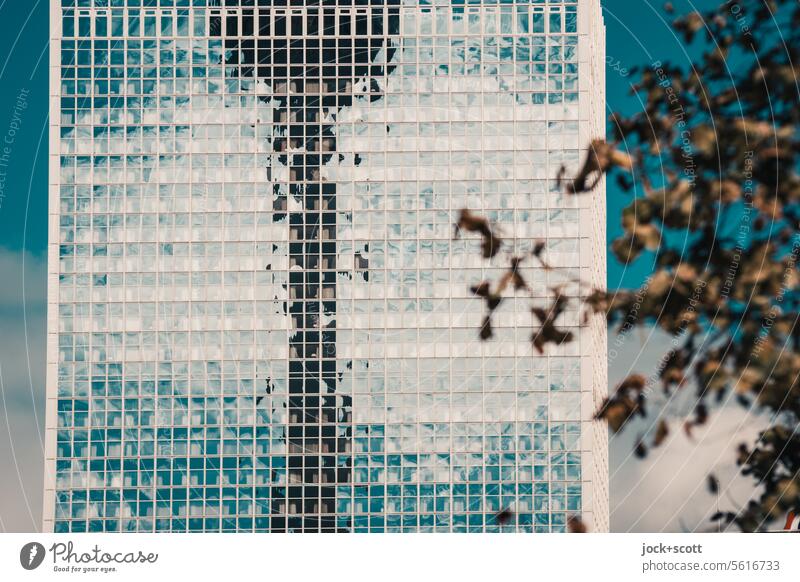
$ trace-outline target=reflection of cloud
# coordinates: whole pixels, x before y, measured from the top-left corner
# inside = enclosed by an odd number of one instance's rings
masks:
[[[0,287],[0,360],[3,387],[0,416],[0,464],[6,469],[0,473],[0,524],[5,531],[28,531],[40,528],[42,477],[42,454],[39,431],[44,422],[45,300],[46,266],[43,258],[0,250],[0,267],[7,283]],[[698,443],[691,443],[677,429],[664,446],[642,461],[629,457],[636,436],[647,429],[647,423],[639,422],[611,440],[610,452],[612,531],[680,531],[682,522],[687,528],[702,528],[708,525],[707,514],[715,510],[716,500],[705,489],[707,474],[713,471],[720,480],[723,490],[731,484],[731,497],[742,503],[752,491],[751,480],[737,476],[732,451],[740,441],[751,442],[761,424],[739,407],[731,406],[712,418],[712,425],[698,431]],[[610,366],[610,382],[612,386],[631,370],[650,375],[669,346],[669,337],[657,332],[653,338],[629,336],[628,346]],[[22,305],[23,257],[27,308],[27,351],[25,339],[25,319]],[[733,509],[733,503],[725,495],[719,502],[723,509]],[[732,439],[743,420],[748,427]],[[29,378],[28,354],[31,362]]]
[[[767,422],[765,418],[751,414],[739,405],[732,404],[712,413],[708,426],[696,428],[695,441],[690,441],[680,429],[680,417],[671,422],[671,435],[663,446],[651,451],[646,459],[638,460],[631,454],[638,436],[649,430],[663,400],[656,387],[652,396],[648,419],[632,422],[622,433],[611,438],[609,451],[611,532],[677,532],[683,529],[702,531],[712,527],[709,517],[719,508],[723,510],[737,510],[754,492],[752,479],[739,475],[734,460],[735,448],[741,442],[752,443],[758,432]],[[626,349],[619,350],[619,358],[609,363],[609,381],[611,388],[629,373],[636,371],[650,377],[663,355],[671,346],[671,338],[657,330],[651,337],[628,336]],[[694,387],[688,386],[670,404],[670,410],[688,414],[694,401]],[[720,480],[720,500],[707,491],[707,478],[712,473]],[[650,431],[647,442],[653,439]]]
[[[0,465],[4,469],[0,474],[0,527],[5,531],[33,531],[41,528],[42,477],[43,469],[42,435],[44,422],[45,368],[46,259],[24,252],[16,252],[0,249],[0,271],[5,279],[0,288],[0,347]],[[23,295],[26,304],[23,310]]]

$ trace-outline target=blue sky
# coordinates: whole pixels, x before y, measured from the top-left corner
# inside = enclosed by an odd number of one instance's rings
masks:
[[[46,243],[47,179],[48,39],[48,25],[49,3],[45,0],[36,0],[32,2],[1,2],[0,9],[3,31],[0,35],[0,77],[3,89],[0,95],[0,134],[6,134],[18,96],[24,91],[28,91],[26,101],[29,105],[22,115],[21,127],[14,137],[10,157],[10,167],[7,171],[5,194],[0,203],[0,246],[13,251],[25,248],[35,254],[43,253]]]
[[[0,0],[0,79],[3,89],[0,95],[0,135],[6,135],[13,118],[13,110],[21,95],[27,106],[18,118],[0,203],[0,322],[0,501],[0,531],[29,531],[39,529],[41,510],[45,323],[47,215],[48,0],[18,1]],[[691,496],[694,515],[683,514],[682,521],[693,525],[703,520],[703,504],[710,506],[702,491],[686,489],[704,478],[691,472],[702,471],[722,458],[719,450],[709,446],[684,469],[687,486],[664,492],[664,470],[651,463],[625,463],[631,445],[629,436],[612,443],[612,526],[616,531],[676,529],[679,508]],[[609,110],[632,113],[641,107],[636,97],[628,95],[633,78],[627,71],[636,64],[647,64],[659,59],[683,63],[689,62],[683,44],[666,24],[661,1],[639,0],[604,0],[608,53],[607,84]],[[641,339],[619,361],[610,363],[611,380],[622,378],[631,367],[648,374],[648,368],[656,365],[666,340]],[[650,271],[652,256],[645,255],[627,270],[610,257],[608,282],[610,287],[637,286]],[[629,196],[620,192],[610,182],[608,193],[609,238],[619,235],[619,210],[630,202]],[[663,455],[683,455],[679,449],[665,447]],[[685,0],[673,2],[679,12],[692,3]],[[712,2],[704,0],[695,5],[708,6]],[[656,507],[650,502],[658,495]]]

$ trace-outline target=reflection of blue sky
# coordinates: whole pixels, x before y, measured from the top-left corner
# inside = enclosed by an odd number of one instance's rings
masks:
[[[61,164],[61,209],[63,213],[60,220],[60,262],[62,267],[58,299],[63,303],[82,301],[95,296],[88,294],[87,285],[91,281],[85,270],[90,266],[94,273],[93,294],[107,296],[113,303],[115,294],[122,298],[123,277],[117,272],[123,246],[117,241],[128,241],[125,251],[125,269],[130,273],[144,273],[136,276],[136,284],[128,276],[124,278],[125,293],[137,286],[142,296],[149,291],[141,288],[145,277],[155,278],[153,256],[159,256],[157,271],[163,269],[163,273],[159,273],[159,285],[175,285],[179,293],[186,288],[186,278],[173,272],[193,270],[192,281],[203,287],[208,275],[208,288],[215,284],[211,277],[216,275],[203,272],[214,269],[223,245],[204,241],[216,241],[220,234],[224,236],[224,265],[231,267],[255,269],[258,278],[265,269],[253,266],[252,246],[272,227],[264,226],[264,231],[246,227],[239,214],[225,216],[225,230],[221,230],[216,205],[224,196],[224,201],[243,211],[253,205],[261,208],[271,201],[264,191],[257,194],[253,203],[253,187],[230,184],[235,179],[244,182],[269,183],[265,163],[246,153],[259,150],[269,137],[253,138],[257,118],[273,118],[273,113],[250,90],[243,97],[223,95],[222,84],[239,86],[239,80],[222,80],[218,66],[217,75],[193,79],[189,84],[185,76],[174,81],[160,81],[157,87],[149,76],[156,73],[146,65],[141,68],[144,81],[122,80],[124,72],[121,67],[110,67],[111,82],[97,88],[95,83],[92,112],[81,108],[81,99],[68,98],[73,93],[79,94],[88,89],[91,81],[81,80],[70,68],[62,72],[62,87],[64,88],[60,115],[62,120],[60,150],[64,156]],[[434,265],[433,243],[426,250],[422,244],[418,256],[411,226],[395,219],[403,215],[395,214],[379,226],[370,215],[361,211],[360,191],[369,187],[373,192],[385,179],[387,195],[376,196],[381,202],[375,209],[392,208],[392,189],[402,187],[406,196],[400,202],[412,202],[411,209],[416,205],[418,195],[413,184],[401,180],[434,181],[430,186],[433,195],[439,194],[446,210],[455,207],[480,205],[477,194],[469,204],[470,191],[481,192],[488,208],[500,208],[517,201],[506,194],[503,185],[496,182],[509,182],[513,179],[540,179],[542,188],[548,175],[544,163],[549,156],[553,168],[563,161],[577,162],[577,154],[561,155],[558,148],[572,136],[571,149],[578,149],[578,107],[574,68],[577,60],[576,35],[566,39],[548,37],[545,42],[541,35],[526,38],[524,43],[493,37],[493,44],[477,42],[474,37],[466,41],[476,52],[497,61],[497,47],[518,45],[528,50],[532,45],[542,49],[532,56],[534,65],[501,62],[492,69],[496,77],[477,82],[474,76],[483,70],[480,57],[452,58],[451,77],[431,76],[432,68],[422,63],[444,60],[438,45],[442,43],[435,38],[402,38],[403,45],[413,46],[409,51],[398,51],[403,56],[394,71],[405,74],[394,74],[381,82],[386,85],[386,101],[357,97],[345,100],[344,109],[337,115],[340,124],[330,131],[343,138],[335,146],[338,151],[354,151],[360,159],[370,159],[372,155],[387,161],[370,168],[367,163],[353,170],[346,159],[337,166],[333,161],[318,169],[323,180],[336,183],[336,211],[351,211],[352,220],[337,220],[334,233],[337,238],[354,238],[368,241],[369,249],[376,252],[382,247],[387,250],[385,266],[392,271],[402,270],[403,267],[420,267],[420,298],[434,295],[434,270],[425,272]],[[513,401],[513,395],[494,395],[495,389],[513,387],[510,374],[502,378],[498,370],[484,369],[483,379],[474,383],[478,390],[483,385],[488,394],[470,403],[466,394],[460,403],[455,403],[451,412],[449,401],[423,391],[427,388],[420,386],[419,404],[410,406],[400,398],[393,400],[391,396],[399,396],[400,386],[396,386],[394,394],[388,394],[386,400],[376,394],[384,390],[382,371],[378,377],[365,369],[383,369],[383,351],[399,346],[384,345],[383,332],[365,331],[360,323],[353,325],[347,318],[347,313],[383,310],[383,301],[371,302],[376,292],[348,293],[348,286],[344,282],[336,284],[336,308],[325,307],[325,311],[337,312],[336,339],[323,339],[323,350],[329,347],[338,359],[352,359],[352,364],[347,365],[355,379],[355,387],[346,392],[353,392],[353,430],[357,438],[361,429],[372,435],[384,434],[383,425],[386,416],[397,414],[398,420],[415,423],[418,414],[424,422],[443,423],[451,420],[460,424],[461,443],[466,443],[467,421],[493,420],[482,427],[490,434],[483,448],[490,452],[485,459],[487,480],[499,481],[502,470],[504,485],[502,499],[498,496],[499,487],[487,489],[486,501],[479,507],[490,515],[513,502],[521,524],[548,529],[541,489],[538,499],[531,497],[530,484],[527,491],[521,490],[516,502],[510,501],[507,485],[513,468],[519,467],[520,481],[530,481],[534,473],[540,482],[544,475],[552,475],[555,481],[572,481],[568,485],[537,483],[550,496],[549,506],[555,510],[551,525],[563,525],[567,518],[559,509],[580,510],[581,497],[577,423],[563,424],[566,421],[580,419],[580,394],[575,390],[579,377],[578,368],[564,381],[565,389],[549,396],[532,394],[532,398],[520,398],[518,420],[534,421],[549,416],[554,421],[548,449],[554,452],[549,457],[545,453],[519,454],[517,457],[497,452],[506,449],[510,438],[505,435],[515,430],[500,421],[507,420],[508,400]],[[180,379],[183,361],[192,360],[192,380],[199,380],[191,389],[193,415],[199,406],[205,406],[205,413],[213,415],[220,405],[221,388],[212,375],[198,379],[195,369],[196,360],[204,361],[209,368],[219,356],[217,341],[209,333],[219,337],[221,318],[205,318],[212,313],[196,310],[202,303],[194,303],[190,315],[184,311],[179,324],[171,316],[155,319],[155,310],[136,305],[134,315],[130,314],[134,304],[126,306],[126,317],[115,316],[112,306],[96,305],[92,309],[92,324],[110,334],[126,334],[125,345],[110,338],[92,338],[91,350],[99,356],[90,355],[87,348],[90,342],[82,340],[79,307],[61,309],[59,323],[64,331],[76,331],[74,342],[64,336],[59,337],[59,352],[62,354],[63,366],[59,365],[59,427],[76,427],[74,444],[60,437],[57,447],[57,479],[56,532],[69,524],[64,519],[68,509],[63,502],[71,479],[74,486],[77,477],[80,480],[75,488],[97,487],[91,483],[111,476],[108,471],[116,470],[107,466],[105,477],[100,475],[103,466],[90,462],[88,471],[81,460],[72,463],[71,471],[63,470],[63,461],[79,456],[87,444],[78,437],[88,418],[104,417],[113,426],[113,420],[121,418],[118,411],[92,402],[92,412],[88,412],[88,397],[120,396],[121,381],[109,379],[108,383],[94,376],[91,383],[81,382],[81,364],[70,362],[116,362],[109,365],[109,376],[121,374],[127,395],[128,390],[152,397],[154,387],[152,381],[139,381],[139,369],[132,360],[141,358],[145,363],[157,358],[159,395],[172,384],[175,398],[171,401],[175,409],[186,407],[187,382]],[[353,458],[352,483],[363,484],[381,482],[384,462],[381,458],[379,467],[366,453],[403,452],[402,463],[400,455],[392,455],[385,461],[389,482],[401,480],[408,484],[418,474],[420,482],[441,481],[443,470],[446,475],[449,464],[457,471],[456,481],[469,481],[471,485],[481,484],[482,472],[465,454],[440,454],[443,446],[449,444],[450,429],[421,428],[421,444],[402,441],[399,429],[393,434],[391,425],[386,430],[386,450],[383,439],[368,439],[369,447],[359,448],[359,438],[356,439]],[[398,350],[396,357],[404,357],[412,348],[422,353],[438,356],[435,366],[428,366],[429,360],[419,371],[446,392],[449,386],[454,392],[460,388],[459,383],[451,380],[446,368],[438,377],[433,375],[439,367],[448,365],[448,355],[459,357],[475,352],[468,343],[477,343],[476,334],[457,331],[444,352],[438,348],[434,330],[442,308],[432,310],[435,316],[423,324],[405,318],[403,324],[410,327],[416,338],[414,327],[420,328],[420,338],[405,352]],[[249,425],[253,416],[252,377],[242,366],[238,373],[242,374],[230,384],[232,361],[248,362],[253,341],[252,335],[244,340],[235,324],[221,331],[234,340],[225,346],[225,394],[230,394],[232,384],[242,398],[236,403],[240,421]],[[188,71],[188,55],[193,55],[192,65],[205,63],[205,41],[165,40],[146,46],[141,54],[127,49],[127,65],[159,61],[161,64],[175,61],[176,65],[186,65],[185,71]],[[265,365],[273,379],[287,376],[284,360],[289,359],[289,371],[300,367],[293,365],[308,354],[309,348],[302,345],[302,340],[309,337],[299,330],[287,346],[282,342],[267,352],[264,340],[257,339],[258,362],[255,367]],[[438,212],[433,207],[410,214],[413,223],[419,222],[423,236],[448,240],[452,231],[450,212]],[[469,136],[476,148],[448,163],[417,165],[417,150],[426,150],[423,141],[433,142],[432,150],[438,152],[458,151],[464,142],[465,120],[472,120],[472,126],[479,134]],[[542,87],[533,94],[500,92],[498,81],[504,80],[513,88],[513,73],[518,67],[540,67]],[[166,212],[186,210],[189,187],[183,185],[192,176],[194,182],[205,183],[203,189],[209,198],[194,199],[191,209],[208,211],[202,215],[195,214],[190,233],[187,221],[173,220]],[[544,73],[544,56],[565,61],[562,68],[573,73],[564,76],[564,84],[573,91],[562,94],[544,91],[556,81]],[[144,502],[128,503],[123,501],[122,529],[137,527],[137,522],[128,518],[139,517],[138,528],[147,529],[145,518],[150,514]],[[560,234],[578,236],[578,212],[552,211],[553,223],[566,222],[558,216],[573,216],[566,224],[547,225],[551,236]],[[315,299],[317,294],[289,278],[290,291],[294,292],[282,298],[291,302],[285,314],[309,310],[308,304],[294,303],[294,298]],[[277,410],[287,410],[290,419],[303,413],[294,398],[287,399],[277,389],[270,393],[271,406]],[[114,104],[122,100],[112,97],[111,110],[105,112],[100,106],[127,84],[150,96],[134,100],[126,99],[124,108]],[[186,447],[183,437],[187,431],[177,428],[173,433],[159,433],[157,448],[179,450]],[[299,206],[303,192],[299,188],[288,188],[290,223],[317,221],[314,217],[291,208],[293,202]],[[191,357],[185,336],[167,335],[176,329],[206,330],[207,345],[191,344]],[[283,182],[295,175],[299,155],[293,155],[291,163],[274,161],[268,166],[273,177],[284,171]],[[74,42],[65,40],[62,46],[61,63],[82,62],[90,59],[79,49],[73,53]],[[538,144],[538,155],[513,155],[501,147],[511,136],[520,138],[516,144],[521,153]],[[127,210],[147,207],[160,214],[157,229],[153,215],[139,217],[136,213],[125,217],[115,213],[124,206]],[[433,500],[421,502],[420,528],[434,523]],[[117,450],[121,446],[110,438],[107,444],[94,444],[94,438],[88,448],[111,456],[121,455]],[[153,415],[142,412],[142,436],[138,444],[139,455],[153,444],[146,435],[151,429],[145,427]],[[289,245],[289,260],[299,269],[310,264],[296,245]],[[146,341],[139,343],[140,334],[146,334],[148,329],[159,328],[159,350],[149,348]],[[375,495],[381,486],[371,486],[370,512],[383,513],[383,494]],[[115,154],[92,159],[89,154],[98,146],[91,138],[108,136],[103,152]],[[159,399],[159,410],[155,414],[156,426],[171,425],[174,420],[161,412],[167,397]],[[409,285],[404,289],[398,284],[395,291],[390,277],[387,296],[416,296]],[[437,487],[437,511],[440,512],[450,498],[450,487]],[[547,257],[554,264],[577,265],[577,254],[572,255],[572,261],[563,260],[563,252],[554,252]],[[227,282],[230,274],[241,285],[238,289],[227,287],[243,294],[251,286],[253,277],[239,280],[234,272],[224,274]],[[204,461],[196,456],[214,446],[211,442],[191,444],[196,450],[187,462]],[[483,266],[481,258],[463,248],[459,254],[468,254],[466,266],[477,269]],[[215,497],[206,487],[195,492],[206,506],[213,506]],[[384,229],[403,226],[402,232],[398,230],[400,241],[394,240],[397,250],[410,248],[410,252],[395,252],[389,240],[395,238]],[[343,503],[339,513],[349,513],[350,494],[337,488],[338,500]],[[465,289],[465,281],[458,282],[451,291],[442,293],[450,305],[450,297],[458,297]],[[223,175],[214,159],[223,157],[209,154],[225,153],[225,170],[235,167],[235,174]],[[74,218],[69,213],[76,210],[95,213],[95,220],[81,224],[80,216]],[[387,487],[387,504],[397,506],[400,502],[396,493],[400,487]],[[253,317],[246,318],[244,326],[256,326],[253,333],[262,336],[265,327]],[[452,487],[453,502],[466,495],[466,485],[460,484]],[[147,240],[174,240],[167,253]],[[412,122],[414,131],[398,137],[394,134],[409,125],[395,125],[395,121]],[[172,122],[186,123],[191,112],[191,132],[173,129]],[[355,490],[354,506],[368,503],[359,493],[366,493],[366,486]],[[448,177],[460,183],[451,194],[440,179]],[[467,526],[467,517],[462,511],[452,517],[453,524]],[[317,386],[317,376],[302,372],[305,386]],[[543,120],[547,109],[556,119],[574,120],[551,122],[549,132]],[[291,329],[290,321],[273,318],[274,328]],[[257,502],[256,528],[266,520],[260,516],[266,504]],[[221,129],[216,124],[227,120],[225,131],[211,139],[210,129]],[[554,151],[546,154],[543,140],[537,144],[537,137],[547,133],[549,146]],[[470,32],[492,32],[492,20],[477,22],[486,26]],[[125,411],[126,423],[140,424],[135,412]],[[223,474],[235,483],[241,483],[234,470],[223,469]],[[301,461],[299,457],[289,456],[289,482],[297,474],[293,472],[293,460]],[[446,93],[430,90],[446,88],[459,94],[452,102]],[[564,371],[558,359],[550,362],[550,372]],[[90,264],[84,253],[89,242],[95,243]],[[125,447],[124,458],[137,455],[135,445]],[[408,95],[419,96],[419,106],[408,107]],[[577,350],[577,341],[566,346],[566,349],[548,351],[557,356],[556,352]],[[126,151],[146,154],[141,158],[127,158],[121,156]],[[268,423],[262,416],[265,407],[257,409],[259,427]],[[178,97],[191,87],[191,109],[188,107],[188,100]],[[186,490],[172,489],[173,497],[187,498]],[[406,271],[406,281],[417,283],[417,273]],[[426,120],[448,120],[452,125],[439,124],[438,129]],[[355,191],[351,196],[341,196],[348,182]],[[535,451],[544,449],[544,439],[534,439]],[[373,527],[382,527],[383,516],[369,521]],[[72,517],[81,517],[82,508],[72,505]],[[269,427],[272,439],[271,452],[275,452],[275,427]],[[522,435],[534,433],[533,424],[520,429]],[[269,473],[262,470],[256,473],[256,485]],[[289,232],[298,235],[290,241],[309,237],[296,229]],[[132,343],[142,348],[138,356],[131,356]],[[278,257],[257,257],[274,266]],[[380,316],[369,316],[374,327],[380,327]],[[577,314],[573,314],[572,322],[565,313],[564,325],[574,325]],[[189,262],[189,245],[177,241],[192,240],[192,260]],[[96,127],[91,125],[101,123],[108,117],[110,128]],[[391,301],[388,311],[397,309],[399,314],[400,302]],[[479,313],[473,321],[466,322],[470,327],[480,325]],[[355,296],[354,307],[347,309],[346,299]],[[339,388],[336,391],[349,405],[350,398]],[[425,136],[419,140],[416,138],[416,123],[420,123],[420,132]],[[570,197],[564,206],[576,205],[578,198]],[[509,221],[510,213],[498,213],[501,221]],[[156,530],[168,527],[156,517]],[[287,146],[295,152],[303,148],[300,143]],[[527,339],[518,339],[526,351],[530,349]],[[223,501],[224,506],[234,512],[233,501]],[[262,294],[262,282],[257,281],[256,297]],[[514,340],[511,338],[493,344],[496,348]],[[290,394],[300,383],[290,379]],[[278,233],[267,235],[277,241],[285,240]],[[510,230],[503,231],[518,239],[522,234]],[[532,223],[540,213],[530,212],[528,218]],[[342,369],[337,369],[341,377],[348,377],[350,372]],[[518,316],[528,309],[523,304],[518,305]],[[107,211],[111,216],[98,225],[97,218],[104,217]],[[464,447],[456,440],[453,448],[461,452]],[[464,369],[465,365],[453,362],[454,370]],[[97,505],[91,502],[87,513],[92,514]],[[447,129],[462,134],[452,139]],[[382,274],[382,270],[374,273],[371,284]],[[136,124],[159,125],[134,129]],[[523,209],[543,205],[519,204]],[[409,489],[417,485],[404,485],[405,498]],[[418,494],[428,498],[422,485]],[[97,41],[94,45],[107,46],[107,41]],[[416,21],[424,29],[425,17]],[[575,21],[566,32],[575,32]],[[128,127],[122,126],[120,120],[128,119]],[[332,489],[328,495],[323,490],[322,498],[335,494]],[[214,95],[202,95],[206,87]],[[355,517],[356,532],[362,526]],[[474,517],[470,517],[470,526],[476,527]],[[130,241],[145,241],[135,247]],[[497,366],[505,371],[515,366]],[[520,97],[527,95],[525,103],[519,103]],[[387,147],[387,141],[395,140],[397,143]],[[453,249],[451,256],[458,256],[459,250]],[[532,376],[524,372],[519,375],[529,379]],[[152,466],[152,461],[144,459],[141,462]],[[437,47],[437,56],[434,58],[432,47]],[[435,474],[430,462],[436,460]],[[190,530],[199,527],[190,521]],[[287,111],[278,109],[275,113],[282,115]],[[285,143],[272,140],[272,151],[277,143]],[[393,370],[395,376],[399,376],[400,368]],[[263,287],[269,286],[264,274]],[[445,38],[444,51],[450,49]],[[525,192],[531,192],[531,187],[522,187]],[[340,257],[343,249],[336,243]],[[180,152],[192,152],[191,158]],[[263,223],[258,219],[258,224],[269,224],[269,218]],[[123,500],[126,500],[128,491],[123,491]],[[65,155],[77,153],[76,159]],[[271,309],[281,308],[272,302]],[[423,229],[430,228],[430,234],[425,234]],[[175,378],[164,370],[175,372]],[[310,445],[316,449],[316,438]],[[414,501],[403,502],[413,507]],[[273,128],[272,135],[281,135]],[[441,275],[435,282],[442,284]],[[221,40],[209,41],[221,45]],[[138,71],[138,65],[128,71]],[[421,49],[417,60],[416,48]],[[97,274],[108,270],[108,275]],[[270,460],[275,468],[275,457]],[[562,251],[567,245],[558,245]],[[308,398],[314,407],[319,406]],[[74,402],[68,398],[76,395]],[[203,224],[209,229],[204,233]],[[425,303],[419,309],[426,310]],[[507,126],[505,133],[500,127]],[[152,105],[158,103],[157,111]],[[442,321],[446,328],[448,320]],[[412,525],[406,521],[405,528]],[[118,185],[127,182],[124,188]],[[227,244],[232,239],[238,242]],[[180,424],[176,415],[175,424]]]
[[[19,531],[37,529],[40,523],[42,490],[40,432],[43,425],[45,280],[44,257],[47,235],[47,119],[48,89],[47,52],[49,3],[43,0],[28,2],[6,2],[0,5],[0,16],[4,31],[0,38],[0,78],[4,83],[0,96],[0,136],[5,134],[20,90],[29,89],[28,106],[12,145],[4,192],[0,202],[0,264],[3,281],[0,291],[0,362],[2,369],[2,410],[0,414],[0,509],[0,530]],[[631,113],[640,107],[636,97],[628,95],[630,77],[619,70],[658,59],[686,62],[682,44],[660,20],[662,0],[603,0],[606,12],[609,66],[607,74],[609,108]],[[612,257],[609,261],[609,283],[611,287],[636,285],[651,269],[652,255],[646,255],[630,268],[624,270]],[[609,239],[621,233],[616,217],[629,200],[627,195],[619,193],[610,180],[608,193]],[[631,527],[636,520],[636,515],[625,516],[622,508],[615,521],[621,527]],[[619,363],[612,363],[612,374],[617,378],[626,371]],[[650,342],[644,351],[660,354],[659,342]],[[618,458],[623,458],[630,446],[627,442],[621,444]],[[688,0],[673,2],[679,11],[688,4]],[[612,508],[618,493],[618,488],[612,488]],[[701,5],[708,5],[711,0],[702,0]],[[612,463],[616,453],[612,446]]]

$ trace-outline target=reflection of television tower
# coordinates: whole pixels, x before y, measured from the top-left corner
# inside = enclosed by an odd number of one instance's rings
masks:
[[[336,137],[332,124],[341,108],[352,105],[354,85],[365,82],[371,100],[381,97],[376,78],[387,75],[393,52],[388,38],[399,34],[399,0],[275,0],[272,8],[255,8],[253,0],[240,0],[241,21],[223,15],[211,21],[212,33],[224,36],[229,65],[235,65],[243,75],[259,77],[273,88],[268,100],[276,104],[273,122],[273,146],[278,162],[288,168],[288,182],[274,184],[274,221],[289,223],[289,269],[287,314],[291,320],[289,367],[287,488],[273,486],[271,531],[334,531],[350,529],[349,521],[336,521],[336,485],[351,482],[352,401],[349,395],[336,395],[336,184],[323,181],[320,170],[336,153]],[[290,198],[301,207],[302,211],[288,210]],[[374,62],[385,47],[383,64]]]

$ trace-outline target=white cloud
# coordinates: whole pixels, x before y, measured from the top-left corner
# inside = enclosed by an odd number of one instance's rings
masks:
[[[4,281],[0,288],[0,399],[0,472],[0,528],[4,531],[39,531],[41,519],[43,461],[42,442],[44,419],[45,365],[46,263],[44,258],[25,252],[15,252],[0,248],[0,271]],[[25,301],[23,307],[23,289]]]
[[[0,247],[0,275],[2,279],[0,286],[0,310],[6,311],[11,315],[22,315],[23,289],[25,302],[31,308],[44,308],[46,301],[46,257],[33,254],[27,251],[16,252]]]
[[[740,475],[735,464],[735,449],[740,442],[752,443],[767,421],[765,417],[749,412],[737,404],[729,404],[714,411],[707,426],[697,428],[691,441],[681,429],[682,415],[689,415],[696,400],[694,387],[685,386],[679,395],[667,402],[658,384],[652,395],[648,419],[633,421],[609,442],[611,530],[615,532],[653,532],[706,531],[714,526],[708,518],[718,509],[737,511],[755,492],[753,479]],[[609,367],[611,388],[629,373],[654,374],[662,357],[672,345],[670,337],[660,331],[643,330],[643,334],[628,337]],[[647,459],[639,460],[631,454],[639,435],[646,434],[646,443],[652,440],[652,421],[665,404],[676,419],[670,423],[671,434],[661,448],[651,449]],[[708,474],[713,474],[721,484],[719,498],[707,491]],[[613,346],[613,335],[609,343]]]

